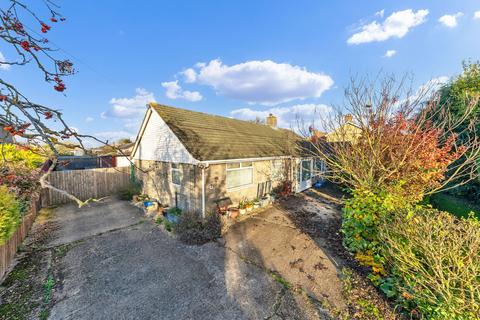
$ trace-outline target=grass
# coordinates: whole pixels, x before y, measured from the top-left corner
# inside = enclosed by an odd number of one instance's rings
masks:
[[[464,199],[447,194],[442,193],[432,195],[430,199],[430,203],[434,208],[439,210],[448,212],[458,217],[467,217],[470,212],[474,212],[475,215],[480,218],[480,204],[475,204],[468,201]]]

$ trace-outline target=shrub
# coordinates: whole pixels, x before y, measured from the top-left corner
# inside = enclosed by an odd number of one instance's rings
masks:
[[[17,167],[19,166],[28,168],[29,169],[34,169],[38,168],[45,162],[46,158],[38,153],[39,150],[35,150],[33,147],[23,146],[19,146],[11,144],[3,144],[1,148],[2,159],[10,165]]]
[[[119,195],[120,199],[129,201],[132,200],[133,196],[136,195],[140,194],[142,185],[138,182],[130,182],[128,186],[121,190],[120,189]]]
[[[186,212],[179,216],[178,224],[173,224],[173,230],[178,236],[180,240],[188,244],[193,244],[200,245],[216,239],[220,237],[221,229],[221,223],[219,215],[215,213],[207,214],[206,218],[202,219],[198,214],[190,212]]]
[[[357,260],[363,265],[370,266],[374,273],[385,274],[383,263],[384,259],[381,255],[381,244],[378,238],[378,229],[380,222],[386,215],[397,207],[405,204],[400,198],[384,192],[379,192],[375,193],[367,190],[359,190],[352,193],[353,197],[346,201],[343,211],[342,229],[344,246],[350,251],[354,253]]]
[[[13,194],[9,191],[7,187],[2,185],[0,188],[0,244],[5,243],[15,231],[20,223],[21,219],[21,207],[19,201],[16,200]]]
[[[410,211],[403,210],[382,221],[379,230],[379,239],[384,245],[384,255],[393,275],[384,283],[397,294],[398,301],[405,306],[415,307],[426,319],[480,319],[480,222],[474,216],[464,219],[459,219],[447,213],[427,208],[417,208]]]

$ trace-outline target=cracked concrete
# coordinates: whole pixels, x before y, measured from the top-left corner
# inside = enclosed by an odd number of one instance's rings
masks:
[[[47,246],[64,249],[54,265],[57,282],[54,291],[50,319],[245,319],[323,319],[327,317],[319,306],[312,302],[306,296],[289,289],[260,264],[249,263],[234,252],[214,242],[201,246],[187,246],[176,240],[150,221],[145,221],[141,212],[130,204],[113,199],[106,199],[100,203],[95,203],[86,208],[79,209],[73,206],[58,207],[51,217],[59,226]]]
[[[239,255],[255,264],[277,273],[289,283],[304,290],[319,301],[323,301],[337,310],[343,310],[347,307],[342,292],[342,284],[339,274],[339,265],[334,257],[327,254],[314,240],[297,228],[280,207],[272,207],[254,217],[245,220],[233,225],[225,235],[225,246]],[[329,214],[334,214],[322,206],[322,210],[315,208],[314,212],[318,212],[319,219],[328,218]]]

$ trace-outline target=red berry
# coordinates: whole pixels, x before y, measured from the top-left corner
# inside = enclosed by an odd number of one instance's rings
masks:
[[[66,88],[64,84],[62,83],[57,84],[59,85],[54,86],[54,89],[59,92],[63,92]]]
[[[30,45],[28,41],[21,41],[20,44],[22,48],[26,51],[30,51]]]

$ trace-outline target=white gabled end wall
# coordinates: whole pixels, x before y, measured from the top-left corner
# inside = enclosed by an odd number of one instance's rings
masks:
[[[140,132],[139,141],[134,152],[134,160],[147,160],[168,162],[196,164],[198,162],[189,152],[156,111],[150,109],[151,114],[146,117],[144,125],[143,132]]]

